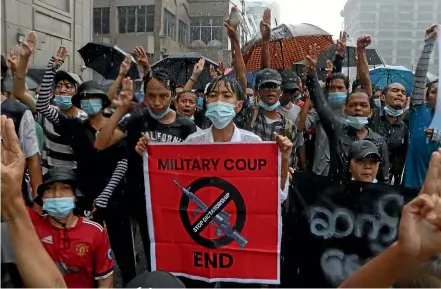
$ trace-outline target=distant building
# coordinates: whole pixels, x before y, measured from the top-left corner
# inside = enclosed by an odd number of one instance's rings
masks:
[[[222,61],[228,66],[231,62],[230,44],[223,23],[228,17],[230,9],[234,4],[241,8],[243,3],[239,0],[135,0],[94,0],[94,40],[117,45],[127,52],[131,51],[135,45],[142,45],[148,54],[151,64],[167,56],[171,53],[193,51],[212,59],[217,62]]]
[[[260,21],[262,20],[265,9],[270,8],[272,13],[272,24],[271,22],[272,27],[276,27],[276,26],[281,24],[280,20],[281,18],[280,14],[281,12],[281,6],[278,0],[245,0],[246,10],[245,8],[246,14],[252,30],[253,36],[260,32]]]
[[[350,37],[358,37],[365,34],[372,36],[375,47],[378,48],[386,63],[392,65],[401,65],[414,70],[417,62],[422,50],[424,37],[424,30],[435,23],[441,23],[441,1],[437,0],[371,0],[367,1],[361,0],[348,0],[341,15],[345,20],[345,27]],[[436,47],[431,60],[430,72],[438,74],[438,53]]]
[[[1,47],[1,51],[5,56],[8,52],[10,47],[14,46],[23,42],[28,33],[34,29],[37,33],[37,46],[31,61],[30,65],[46,67],[50,57],[54,55],[58,46],[63,45],[67,47],[69,54],[62,68],[71,71],[80,74],[83,63],[82,59],[77,50],[92,39],[92,0],[5,0],[1,2],[1,32],[2,36]],[[83,79],[90,79],[91,75],[90,70],[86,70],[83,74]]]

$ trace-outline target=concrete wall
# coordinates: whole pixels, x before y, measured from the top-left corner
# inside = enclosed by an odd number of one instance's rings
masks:
[[[2,36],[1,47],[2,54],[6,55],[9,47],[18,44],[17,34],[22,34],[26,36],[29,31],[34,30],[37,32],[37,48],[32,59],[30,61],[30,65],[41,66],[46,66],[49,59],[60,45],[64,45],[68,48],[69,54],[62,68],[79,74],[83,62],[77,50],[92,39],[92,0],[1,0],[1,32]],[[91,77],[91,72],[87,69],[83,74],[84,79],[88,79]]]

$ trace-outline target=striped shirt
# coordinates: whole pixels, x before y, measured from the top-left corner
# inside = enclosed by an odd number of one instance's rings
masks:
[[[52,66],[53,60],[52,58],[46,70],[42,83],[41,82],[39,97],[37,101],[37,109],[39,112],[37,116],[37,120],[40,124],[43,130],[45,137],[43,149],[41,156],[42,160],[42,169],[44,174],[50,169],[54,167],[70,167],[68,168],[76,169],[75,157],[72,149],[70,145],[70,141],[68,137],[62,136],[55,132],[52,122],[57,118],[59,112],[58,107],[50,105],[52,89],[55,72]],[[83,112],[77,112],[79,113],[75,116],[81,119],[87,119],[87,115]],[[49,117],[45,118],[47,113],[49,113]],[[54,112],[58,112],[56,116]]]

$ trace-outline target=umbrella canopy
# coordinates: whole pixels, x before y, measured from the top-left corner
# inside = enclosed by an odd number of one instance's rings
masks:
[[[117,46],[113,46],[108,44],[95,42],[89,42],[78,51],[82,58],[85,64],[85,66],[92,69],[107,79],[116,79],[119,74],[119,70],[121,62],[125,59],[127,53],[122,50]],[[136,62],[132,56],[132,63],[131,67],[126,75],[134,79],[139,79],[140,77]]]
[[[325,51],[333,45],[332,35],[324,30],[311,24],[302,23],[294,25],[288,24],[283,24],[276,27],[271,30],[270,43],[271,68],[276,69],[280,69],[291,68],[293,63],[304,60],[309,52],[309,47],[316,43],[320,47],[320,51]],[[259,32],[255,37],[244,46],[242,50],[247,69],[249,71],[253,71],[260,70],[261,66],[261,48],[262,38]]]
[[[351,39],[347,39],[346,46],[345,57],[343,61],[343,67],[356,67],[356,55],[357,39],[349,38]],[[367,57],[368,65],[381,65],[385,64],[379,52],[375,47],[373,43],[368,47],[366,49],[366,53]],[[319,56],[318,61],[317,68],[326,68],[326,61],[329,59],[333,59],[336,51],[336,46],[332,46],[332,47],[325,51]]]
[[[204,89],[207,83],[209,83],[212,79],[209,72],[210,65],[213,65],[216,69],[219,65],[214,61],[194,52],[190,52],[188,53],[174,53],[152,65],[152,69],[162,69],[168,72],[172,76],[176,83],[176,85],[185,85],[190,77],[191,77],[194,66],[201,58],[205,58],[205,63],[203,71],[196,81],[194,88],[197,89]]]
[[[401,66],[396,66],[384,65],[384,66],[376,68],[370,70],[370,75],[372,86],[377,87],[385,87],[392,83],[398,83],[402,84],[405,88],[408,96],[411,94],[413,86],[414,75],[410,70],[405,67]]]

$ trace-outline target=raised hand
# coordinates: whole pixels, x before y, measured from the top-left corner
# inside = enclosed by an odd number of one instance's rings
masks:
[[[131,64],[132,58],[130,54],[129,53],[121,63],[119,73],[119,75],[125,76],[130,69],[131,68]]]
[[[37,40],[37,34],[35,31],[31,31],[28,35],[26,40],[24,41],[20,47],[19,52],[20,56],[23,57],[27,57],[31,56],[35,49]]]
[[[282,157],[287,157],[289,158],[291,154],[293,146],[293,144],[289,138],[285,136],[279,135],[275,133],[274,132],[273,138],[274,136],[274,139],[278,145],[282,155]]]
[[[195,76],[199,76],[202,72],[204,68],[205,63],[205,59],[203,58],[202,58],[194,65],[193,74]]]
[[[57,51],[53,58],[54,58],[53,67],[56,70],[63,64],[68,52],[67,48],[64,46],[60,46]]]
[[[309,56],[308,54],[306,57],[306,59],[308,63],[307,68],[307,72],[309,76],[313,76],[316,71],[317,63],[318,59],[319,49],[320,48],[315,42],[314,45],[310,46]]]
[[[371,37],[368,35],[362,35],[364,36],[360,36],[357,41],[357,48],[360,49],[364,49],[370,45],[371,43]]]
[[[219,62],[218,65],[217,71],[220,76],[224,75],[225,70],[223,62]]]
[[[19,140],[15,130],[15,127],[12,119],[9,119],[3,115],[1,117],[1,160],[1,193],[2,203],[7,203],[13,199],[22,199],[21,186],[25,165],[25,158],[20,146]],[[6,210],[2,209],[2,213]],[[7,217],[2,214],[2,217]]]
[[[212,79],[214,79],[218,77],[218,73],[214,67],[214,66],[210,64],[209,72]]]
[[[437,35],[437,25],[435,25],[437,24],[433,25],[427,29],[426,30],[426,36],[429,36],[431,38],[435,38]]]
[[[420,191],[420,194],[432,195],[436,195],[441,198],[441,148],[437,151],[432,153],[431,160],[430,158],[429,168],[427,172],[425,181]]]
[[[7,65],[9,70],[13,72],[16,72],[17,70],[19,59],[18,57],[19,53],[19,47],[17,44],[16,46],[12,47],[9,48],[9,53],[7,57]]]
[[[224,26],[225,26],[227,30],[227,34],[231,41],[232,40],[238,41],[237,29],[237,25],[233,25],[229,19],[224,22]]]
[[[147,134],[144,134],[139,140],[135,148],[135,150],[140,156],[144,156],[143,155],[147,148],[147,146],[150,141],[150,139]]]
[[[340,56],[344,56],[346,47],[347,39],[347,35],[346,31],[342,31],[340,34],[340,38],[341,39],[337,40],[337,52]]]
[[[112,101],[112,104],[118,109],[122,109],[123,111],[127,111],[131,108],[132,104],[133,96],[133,81],[129,78],[131,77],[128,77],[122,80],[122,89],[118,96],[118,98]]]
[[[260,24],[260,31],[262,36],[262,40],[270,40],[271,28],[271,10],[268,8],[264,10],[263,18]]]
[[[333,73],[334,66],[333,65],[332,61],[328,59],[327,62],[327,66],[325,70],[326,70],[328,77]]]
[[[431,258],[436,256],[441,253],[441,198],[437,195],[430,195],[420,195],[403,208],[401,219],[399,227],[398,245],[402,252],[403,253],[414,261],[419,263],[427,261]]]
[[[136,60],[138,64],[144,68],[146,68],[150,66],[148,59],[148,57],[143,47],[141,46],[135,46],[134,51],[136,56]]]

